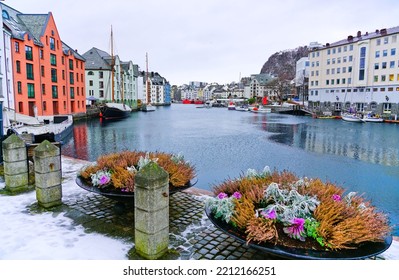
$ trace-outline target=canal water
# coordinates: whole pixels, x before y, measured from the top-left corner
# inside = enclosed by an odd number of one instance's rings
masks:
[[[224,108],[198,108],[194,105],[175,104],[165,107],[158,107],[155,112],[133,112],[129,118],[112,121],[103,121],[95,119],[75,123],[72,133],[62,147],[62,154],[94,162],[102,154],[125,150],[161,151],[172,153],[180,153],[196,167],[198,181],[195,187],[207,190],[229,178],[237,178],[249,168],[261,170],[267,165],[272,169],[291,171],[301,177],[317,177],[325,181],[336,183],[349,191],[354,191],[371,200],[374,205],[389,215],[391,222],[395,227],[394,234],[399,236],[399,125],[379,123],[351,123],[340,120],[320,119],[271,113],[261,114],[228,110]]]

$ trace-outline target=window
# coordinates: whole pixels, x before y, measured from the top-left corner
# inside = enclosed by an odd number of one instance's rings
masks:
[[[375,63],[374,68],[376,70],[380,69],[379,68],[379,63]]]
[[[45,75],[45,68],[42,64],[41,69],[41,76],[44,77]]]
[[[330,59],[327,59],[327,65],[330,65]]]
[[[93,71],[89,71],[87,74],[87,75],[91,75],[89,76],[94,75],[94,72]]]
[[[52,54],[50,54],[50,61],[51,65],[56,66],[57,65],[56,62],[56,55]]]
[[[42,49],[40,49],[40,59],[44,59],[44,53]]]
[[[378,75],[374,75],[374,82],[378,82]]]
[[[101,78],[102,80],[103,76],[103,71],[100,71],[99,74],[99,78]]]
[[[50,49],[54,51],[55,49],[55,39],[52,37],[50,37]]]
[[[43,101],[43,110],[46,111],[47,110],[46,101]]]
[[[57,69],[53,68],[51,70],[51,78],[52,82],[57,82]]]
[[[28,46],[25,46],[25,58],[28,60],[32,61],[33,59],[32,47]]]
[[[65,62],[65,58],[63,57],[61,57],[62,63],[63,66]]]
[[[34,98],[35,96],[34,88],[34,84],[28,83],[28,98]]]
[[[347,46],[344,46],[343,49],[344,52],[348,51],[347,50]]]
[[[375,54],[375,58],[379,58],[380,56],[380,51],[376,51]]]
[[[348,61],[351,62],[353,61],[353,56],[351,55],[348,57]]]
[[[337,74],[340,74],[341,70],[340,72],[341,68],[338,67],[336,70],[337,70]]]
[[[381,81],[384,82],[386,81],[386,75],[381,75]]]
[[[46,84],[42,84],[41,89],[42,87],[42,94],[45,95],[46,94],[45,85]]]
[[[102,88],[100,89],[104,88],[104,84],[103,81],[100,81],[99,84],[99,88]]]
[[[74,69],[73,61],[71,58],[69,61],[69,69],[72,70]]]
[[[332,64],[335,64],[336,63],[336,59],[334,57],[332,60]]]
[[[17,90],[18,94],[22,94],[22,84],[19,80],[17,83]]]
[[[394,74],[390,74],[389,77],[389,81],[394,81]]]
[[[396,55],[396,48],[392,48],[391,50],[391,54],[392,56]]]
[[[332,54],[331,53],[331,49],[328,49],[327,52],[328,55]]]
[[[326,75],[329,75],[330,73],[330,69],[326,69]]]
[[[74,96],[74,87],[71,87],[70,90],[70,98],[72,98],[73,100]]]
[[[365,76],[365,63],[366,51],[366,47],[362,47],[360,50],[360,54],[359,69],[359,79],[360,81],[364,80]]]
[[[326,80],[326,85],[329,85],[329,80]]]
[[[395,66],[395,61],[390,61],[390,68],[394,68]]]
[[[388,54],[388,50],[383,50],[383,57],[386,57]]]
[[[350,45],[349,47],[349,51],[353,51],[353,45]]]
[[[33,64],[31,64],[27,63],[26,65],[27,79],[32,80],[34,79],[33,66]]]
[[[342,69],[342,73],[346,73],[346,69],[348,68],[344,67]]]
[[[337,58],[337,63],[341,63],[341,58]]]
[[[15,52],[18,53],[20,52],[19,43],[20,42],[15,42],[14,44]]]
[[[89,80],[89,86],[93,86],[93,80]]]
[[[58,98],[58,87],[56,85],[52,85],[52,96],[54,99]]]
[[[69,73],[70,79],[70,84],[73,85],[74,83],[74,73],[72,72]]]
[[[20,61],[16,61],[16,71],[17,73],[21,73]]]
[[[397,41],[397,35],[393,35],[391,38],[391,42],[393,43],[396,43]]]
[[[389,37],[384,37],[384,44],[388,44],[389,42]]]
[[[346,79],[344,78],[342,78],[342,84],[345,84],[346,83]],[[343,93],[345,91],[343,88]]]
[[[387,62],[382,62],[382,69],[386,69],[387,67]]]
[[[376,42],[377,47],[378,46],[381,45],[381,39],[377,39]]]

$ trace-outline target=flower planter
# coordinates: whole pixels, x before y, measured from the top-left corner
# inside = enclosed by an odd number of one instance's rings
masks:
[[[319,179],[299,178],[287,171],[280,172],[272,171],[267,167],[260,174],[255,170],[248,170],[246,175],[224,181],[213,189],[215,196],[208,199],[205,206],[206,213],[215,226],[234,238],[262,251],[282,257],[294,259],[365,259],[380,254],[390,247],[392,240],[392,229],[387,215],[379,211],[368,201],[354,192],[346,193],[344,189],[328,182],[324,183]]]
[[[209,208],[210,207],[205,207],[206,214],[211,222],[219,229],[236,240],[241,243],[245,243],[250,247],[263,252],[280,257],[290,259],[319,260],[350,260],[365,259],[373,257],[382,253],[388,249],[392,242],[392,236],[385,238],[384,242],[365,242],[359,245],[357,249],[344,249],[337,251],[323,251],[297,248],[293,248],[271,244],[272,243],[263,243],[259,244],[252,242],[247,242],[245,233],[239,231],[235,228],[220,219],[216,219]]]
[[[76,180],[75,180],[78,186],[87,191],[102,195],[103,196],[114,200],[118,202],[127,203],[134,203],[134,192],[124,192],[119,190],[113,189],[101,189],[92,185],[85,181],[82,177],[78,176],[77,176]],[[180,187],[176,187],[170,186],[169,190],[169,194],[171,195],[177,192],[183,191],[189,188],[190,188],[196,184],[196,182],[194,183],[189,182],[184,186]]]

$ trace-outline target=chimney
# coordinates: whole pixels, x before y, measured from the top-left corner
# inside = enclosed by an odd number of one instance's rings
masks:
[[[386,28],[384,28],[380,30],[381,35],[386,35],[387,33],[387,32]]]
[[[360,38],[361,36],[361,31],[358,31],[357,33],[357,37]]]
[[[351,35],[349,35],[347,39],[349,41],[353,41],[353,36]]]
[[[326,47],[329,47],[330,45],[330,43],[326,43]]]
[[[375,32],[378,34],[379,32],[379,30],[377,28]]]

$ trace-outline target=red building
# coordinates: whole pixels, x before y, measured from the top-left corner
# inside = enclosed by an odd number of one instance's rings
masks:
[[[48,116],[66,114],[86,113],[85,98],[85,62],[84,58],[62,41],[53,16],[51,12],[47,14],[23,14],[3,4],[3,23],[11,32],[11,48],[15,110],[19,113],[32,116]]]

